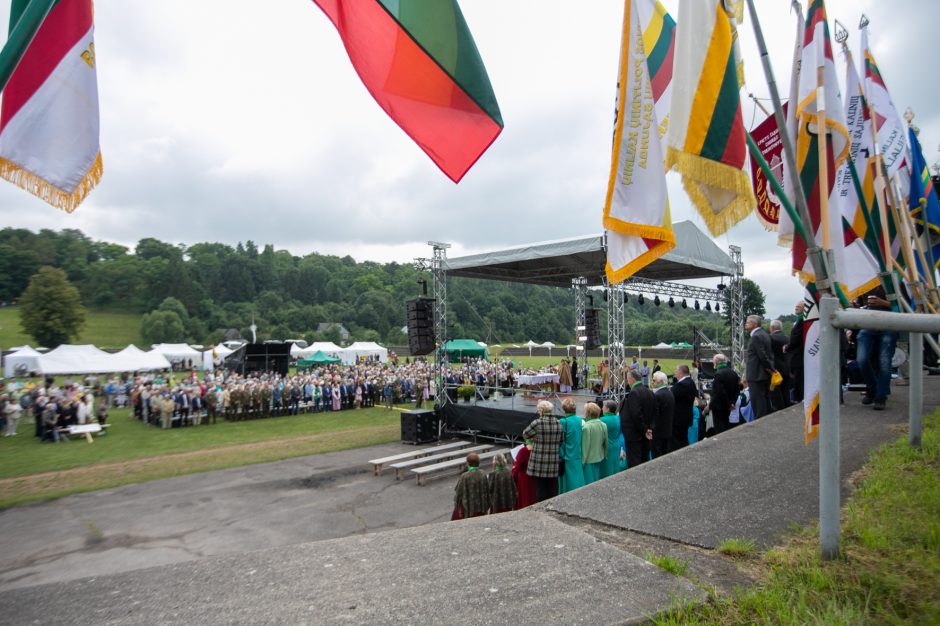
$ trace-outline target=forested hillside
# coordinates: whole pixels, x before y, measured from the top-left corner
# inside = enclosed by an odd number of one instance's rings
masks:
[[[419,274],[410,264],[365,262],[314,253],[303,257],[248,241],[235,247],[217,243],[199,243],[187,247],[147,238],[140,240],[134,250],[112,243],[92,240],[76,230],[34,232],[10,228],[0,230],[0,301],[15,302],[39,267],[47,265],[63,269],[78,290],[86,307],[144,313],[142,332],[145,341],[188,341],[206,344],[220,341],[226,329],[235,328],[247,337],[252,319],[257,323],[259,339],[338,339],[336,329],[317,334],[317,324],[328,322],[342,323],[356,340],[373,340],[400,345],[407,340],[400,330],[405,323],[405,301],[420,295]],[[573,342],[573,295],[570,290],[462,279],[449,280],[450,337],[468,337],[491,343],[535,341]],[[691,326],[696,324],[712,337],[726,328],[718,314],[653,305],[650,297],[643,307],[630,298],[626,340],[629,345],[691,340]],[[606,305],[597,293],[594,306],[602,308]],[[607,319],[601,313],[602,330]]]

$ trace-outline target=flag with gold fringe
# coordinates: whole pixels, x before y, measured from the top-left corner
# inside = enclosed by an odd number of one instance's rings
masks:
[[[849,224],[843,218],[842,203],[836,183],[837,172],[846,160],[849,148],[849,138],[842,107],[824,0],[813,0],[807,9],[804,25],[799,72],[793,78],[798,86],[795,109],[797,166],[808,207],[816,240],[821,247],[832,250],[837,278],[850,299],[879,285],[878,267],[871,254]],[[805,284],[816,280],[805,242],[797,236],[792,243],[793,269]],[[825,127],[819,128],[820,119],[824,119]]]
[[[804,440],[807,445],[817,437],[820,422],[819,407],[820,356],[821,358],[818,295],[815,283],[806,284],[803,307],[803,340],[804,388],[803,401],[804,423]]]
[[[889,176],[894,176],[907,161],[909,153],[906,129],[889,94],[884,78],[877,64],[869,44],[867,19],[861,29],[861,46],[863,55],[864,79],[864,94],[867,102],[874,111],[874,123],[878,138],[878,152],[883,160]]]
[[[666,164],[682,175],[683,185],[712,235],[718,236],[743,219],[756,207],[756,201],[748,174],[744,170],[747,152],[740,93],[743,76],[740,70],[734,3],[724,0],[681,0],[678,18],[673,90]]]
[[[0,111],[0,176],[54,206],[69,212],[75,209],[100,180],[102,169],[99,141],[99,118],[92,0],[59,0],[47,16],[3,90]],[[11,30],[18,21],[29,2],[13,0],[10,13]]]
[[[646,15],[657,15],[653,0],[625,0],[614,137],[609,183],[605,203],[603,224],[607,231],[607,257],[606,274],[610,282],[618,284],[675,247],[675,236],[672,229],[666,185],[663,153],[653,85],[650,79],[649,55],[644,45],[644,32],[649,31],[636,7],[642,3],[648,4]],[[668,76],[663,74],[657,91],[661,97],[668,92]],[[656,73],[669,71],[662,62]],[[671,33],[666,32],[670,39],[664,39],[664,46],[671,45]],[[668,49],[661,48],[662,53],[668,55]]]

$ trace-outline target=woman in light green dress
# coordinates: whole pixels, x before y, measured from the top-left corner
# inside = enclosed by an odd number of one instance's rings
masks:
[[[589,484],[600,479],[602,466],[606,463],[608,446],[608,436],[606,424],[599,420],[601,409],[596,403],[588,403],[585,407],[585,416],[582,431],[582,459],[585,484]]]

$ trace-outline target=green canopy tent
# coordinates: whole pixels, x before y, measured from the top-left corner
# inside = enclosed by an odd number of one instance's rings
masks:
[[[444,346],[445,351],[449,357],[455,357],[458,359],[465,357],[481,357],[488,360],[488,352],[487,348],[476,341],[467,339],[459,339],[447,342]]]
[[[328,364],[337,363],[341,361],[341,359],[328,356],[323,351],[317,351],[316,353],[298,362],[297,367],[298,371],[312,369],[314,366]]]

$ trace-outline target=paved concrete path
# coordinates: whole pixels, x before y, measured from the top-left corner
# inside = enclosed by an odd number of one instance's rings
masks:
[[[360,526],[348,537],[303,543],[305,519],[320,519],[325,526],[315,538],[351,533],[329,525],[332,518],[351,525],[349,508],[335,518],[310,506],[302,506],[289,481],[346,471],[340,458],[312,457],[304,469],[276,464],[275,477],[258,465],[254,475],[229,471],[203,475],[200,488],[181,479],[122,489],[126,507],[142,507],[134,501],[152,498],[159,506],[136,510],[176,510],[137,524],[170,531],[152,535],[185,544],[190,540],[172,536],[179,517],[215,491],[232,489],[224,524],[202,529],[205,553],[162,552],[175,562],[141,569],[141,561],[127,562],[118,548],[95,566],[104,574],[78,579],[62,574],[55,585],[38,584],[50,571],[17,581],[8,579],[0,596],[3,619],[15,623],[89,624],[232,623],[633,623],[682,601],[705,597],[693,581],[722,589],[749,582],[747,574],[709,548],[728,537],[749,537],[767,545],[776,542],[791,523],[806,523],[815,519],[818,494],[815,445],[803,447],[798,409],[791,409],[523,512],[365,534]],[[906,388],[898,388],[885,413],[860,406],[857,394],[849,394],[843,413],[843,477],[860,467],[872,449],[899,436],[906,418]],[[390,520],[403,516],[419,524],[415,510],[423,505],[439,519],[449,511],[452,481],[439,482],[429,490],[396,483],[392,477],[372,478],[364,465],[355,480],[387,492]],[[86,498],[89,511],[100,511],[93,496],[107,500],[109,491],[11,511],[0,516],[0,523],[33,509],[36,524],[56,506],[74,506],[75,499]],[[667,574],[644,560],[650,553],[671,555],[690,563],[685,578]],[[87,539],[84,550],[46,562],[63,568],[79,568],[95,554]],[[240,528],[238,545],[212,543],[212,527]],[[925,411],[940,407],[940,378],[925,381]],[[12,547],[31,533],[26,519],[7,540]],[[257,492],[250,500],[268,506],[264,512],[235,501]],[[334,491],[363,492],[337,479]],[[34,540],[39,546],[50,528],[39,526]],[[113,540],[108,530],[100,531],[99,546]],[[251,527],[242,527],[242,516],[254,517]],[[375,517],[369,525],[398,523]],[[161,555],[160,540],[154,540],[155,554]],[[210,515],[210,506],[195,517]]]

